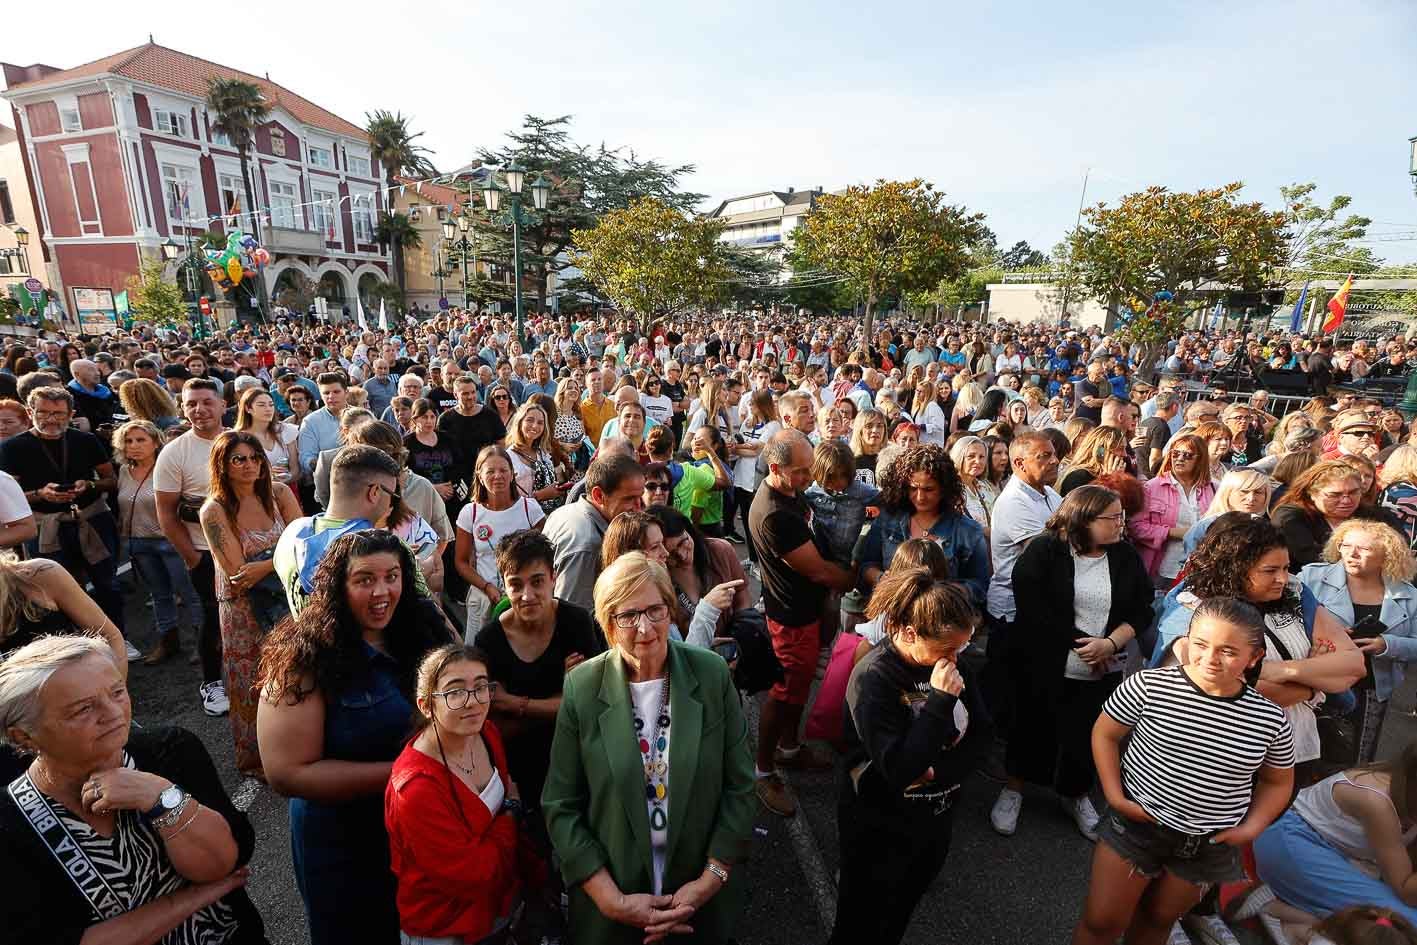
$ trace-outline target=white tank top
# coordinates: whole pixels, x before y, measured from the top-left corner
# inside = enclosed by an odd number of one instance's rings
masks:
[[[1362,824],[1356,819],[1342,810],[1333,797],[1333,786],[1342,783],[1378,794],[1391,806],[1391,800],[1387,793],[1377,788],[1355,782],[1347,778],[1345,772],[1339,772],[1301,791],[1293,804],[1294,810],[1326,841],[1348,857],[1370,867],[1366,872],[1377,875],[1375,858]],[[1412,843],[1417,836],[1417,824],[1404,831],[1402,840],[1404,847]]]

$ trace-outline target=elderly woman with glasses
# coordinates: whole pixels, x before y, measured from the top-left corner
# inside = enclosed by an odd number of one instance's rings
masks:
[[[255,838],[247,817],[233,806],[200,739],[185,730],[161,726],[133,730],[124,666],[104,641],[84,636],[45,636],[11,653],[0,667],[0,738],[34,760],[0,797],[0,878],[7,893],[0,901],[0,925],[8,942],[201,942],[216,945],[259,945],[266,941],[261,919],[243,888]]]
[[[610,564],[597,579],[594,592],[596,616],[612,647],[578,666],[566,676],[542,801],[544,816],[570,898],[570,924],[579,943],[633,943],[691,932],[697,942],[724,943],[731,937],[745,888],[736,865],[745,858],[756,804],[746,724],[727,665],[717,653],[669,641],[669,627],[676,599],[667,571],[640,552],[627,553]]]

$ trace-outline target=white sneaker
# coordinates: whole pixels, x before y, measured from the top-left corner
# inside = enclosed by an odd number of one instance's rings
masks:
[[[1170,933],[1167,939],[1167,945],[1193,945],[1192,941],[1187,935],[1179,921],[1174,924]]]
[[[1016,831],[1022,803],[1022,794],[1005,786],[1001,791],[992,808],[990,815],[990,821],[994,830],[1003,836],[1012,836]]]
[[[1195,941],[1207,945],[1240,945],[1239,941],[1225,922],[1219,915],[1208,915],[1188,914],[1180,920],[1182,925],[1191,935]]]
[[[126,658],[128,662],[134,662],[142,659],[142,653],[129,641],[125,640]]]
[[[1089,841],[1096,842],[1098,838],[1097,829],[1100,817],[1088,795],[1084,794],[1075,799],[1062,798],[1062,803],[1064,808],[1074,821],[1080,833]]]
[[[204,683],[199,689],[204,712],[210,716],[220,716],[228,714],[230,706],[223,682],[219,681]]]
[[[1257,917],[1259,922],[1271,940],[1278,945],[1298,945],[1297,941],[1286,932],[1281,921],[1275,916],[1262,912]]]

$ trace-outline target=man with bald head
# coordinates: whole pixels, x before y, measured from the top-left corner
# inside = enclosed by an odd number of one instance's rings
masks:
[[[817,545],[812,525],[812,510],[801,494],[812,483],[813,446],[799,430],[786,429],[772,436],[762,453],[768,472],[753,498],[749,520],[750,537],[759,552],[765,613],[774,651],[784,668],[784,680],[774,685],[763,705],[756,761],[756,791],[764,806],[777,815],[791,817],[798,807],[792,790],[776,771],[777,767],[824,766],[821,759],[799,744],[798,727],[814,676],[820,644],[820,619],[828,589],[847,591],[855,585],[855,573],[830,562]]]

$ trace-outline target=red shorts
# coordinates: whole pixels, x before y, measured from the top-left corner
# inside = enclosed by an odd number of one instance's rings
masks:
[[[806,706],[817,667],[820,644],[820,620],[798,626],[788,626],[768,618],[766,622],[775,654],[784,669],[784,680],[773,685],[770,691],[770,698],[789,705]]]

